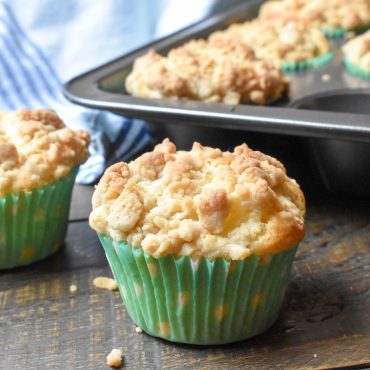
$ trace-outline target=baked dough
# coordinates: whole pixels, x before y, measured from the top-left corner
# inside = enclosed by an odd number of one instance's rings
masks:
[[[345,57],[348,61],[356,66],[362,70],[366,72],[370,72],[370,31],[368,31],[361,35],[354,38],[346,43],[342,48],[343,53]]]
[[[210,44],[218,47],[240,43],[252,47],[257,59],[278,63],[280,65],[284,63],[305,61],[327,54],[330,50],[330,46],[328,41],[318,28],[312,27],[308,22],[276,20],[265,20],[257,19],[250,22],[246,22],[241,24],[234,24],[224,31],[216,31],[209,36],[209,40]]]
[[[16,193],[22,191],[27,191],[44,186],[68,174],[73,168],[86,160],[88,153],[89,134],[83,130],[73,131],[65,126],[55,112],[47,109],[23,109],[17,112],[10,112],[0,113],[0,196],[10,193]]]
[[[108,168],[97,186],[92,199],[93,210],[90,216],[90,226],[100,234],[109,236],[115,241],[126,241],[134,247],[142,247],[145,252],[157,258],[167,255],[216,258],[221,257],[233,260],[241,260],[252,254],[259,255],[287,250],[297,244],[304,236],[305,199],[297,182],[287,176],[285,168],[279,161],[260,152],[251,150],[246,144],[236,147],[233,152],[225,152],[195,143],[190,151],[177,151],[175,145],[167,139],[151,152],[144,154],[130,163],[120,162]]]
[[[243,45],[226,45],[222,48],[213,46],[204,40],[193,40],[180,47],[171,50],[167,56],[162,56],[153,50],[138,58],[135,62],[132,71],[126,80],[126,90],[132,95],[145,98],[169,98],[202,100],[210,102],[220,102],[228,104],[251,103],[262,105],[270,103],[278,99],[288,91],[288,82],[278,67],[272,64],[255,60],[253,51],[250,47]]]
[[[288,19],[308,21],[322,29],[332,30],[338,28],[349,29],[355,29],[370,24],[370,0],[270,0],[263,4],[260,9],[260,17],[267,19]]]

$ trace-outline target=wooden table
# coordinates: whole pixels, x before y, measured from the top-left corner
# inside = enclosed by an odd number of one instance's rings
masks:
[[[111,276],[105,257],[94,232],[90,230],[87,223],[92,187],[76,186],[73,200],[68,234],[64,248],[46,260],[29,267],[0,272],[0,369],[105,369],[105,356],[114,348],[122,348],[125,358],[124,368],[129,369],[320,369],[367,368],[370,364],[370,200],[331,195],[321,191],[312,192],[308,200],[307,235],[296,258],[286,301],[278,321],[268,332],[253,339],[227,346],[201,347],[174,344],[135,332],[135,327],[127,315],[118,293],[95,288],[92,283],[93,278],[99,276]],[[78,290],[74,294],[69,291],[70,284],[77,284]]]

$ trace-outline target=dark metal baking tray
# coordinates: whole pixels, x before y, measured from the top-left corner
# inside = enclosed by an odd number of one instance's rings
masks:
[[[337,108],[319,109],[304,106],[299,109],[294,108],[294,103],[307,96],[346,89],[357,89],[359,100],[364,92],[364,99],[368,99],[370,90],[370,81],[362,80],[347,73],[342,64],[341,41],[332,42],[332,47],[335,54],[333,61],[322,67],[290,75],[291,81],[291,89],[289,97],[272,106],[263,107],[243,104],[235,106],[198,101],[163,99],[144,99],[128,95],[124,87],[126,77],[130,72],[135,59],[152,48],[163,54],[191,39],[204,38],[215,30],[223,29],[232,23],[245,21],[256,17],[261,0],[251,0],[220,13],[169,36],[146,45],[102,66],[73,79],[65,85],[64,93],[68,99],[78,104],[93,108],[108,110],[119,114],[143,119],[151,123],[152,130],[160,137],[169,136],[177,145],[183,148],[188,147],[192,141],[197,140],[208,145],[218,145],[228,137],[233,137],[237,140],[230,140],[228,147],[239,140],[247,140],[248,144],[256,136],[263,143],[270,140],[274,146],[279,146],[281,139],[297,136],[316,139],[301,139],[304,149],[311,150],[313,141],[322,146],[329,146],[339,140],[357,152],[360,147],[363,158],[370,157],[370,105],[362,104],[359,112],[354,109],[343,112],[341,100]],[[340,174],[338,181],[334,176],[331,186],[322,178],[325,185],[331,190],[336,190],[336,184],[357,183],[370,184],[370,164],[365,161],[366,167],[359,170],[361,179],[354,179],[350,172]],[[370,195],[370,185],[359,188],[344,188],[352,194]],[[334,163],[338,155],[334,150],[324,155],[331,155]],[[249,135],[247,139],[243,138],[242,132]],[[330,80],[323,78],[324,74],[330,76]],[[319,158],[310,152],[309,157]],[[315,163],[321,169],[323,164]],[[339,186],[338,190],[342,192],[343,186]],[[319,170],[319,175],[323,176],[323,171]],[[342,181],[347,174],[347,182]],[[264,150],[263,144],[259,149]],[[292,145],[291,141],[285,145]],[[268,154],[275,154],[274,150]]]
[[[77,77],[66,84],[64,92],[68,99],[74,102],[85,106],[113,111],[130,116],[158,122],[162,121],[173,124],[185,122],[189,125],[201,125],[209,127],[287,134],[302,136],[355,140],[370,142],[370,121],[368,116],[359,114],[307,111],[297,111],[283,106],[307,94],[323,91],[345,88],[370,88],[370,83],[351,76],[344,71],[338,45],[332,44],[336,54],[333,62],[324,67],[308,71],[291,76],[292,82],[290,98],[277,106],[263,107],[248,105],[241,105],[233,106],[195,101],[183,101],[167,99],[146,99],[134,97],[127,94],[124,88],[125,79],[131,69],[133,61],[139,56],[153,48],[161,53],[165,53],[170,49],[194,38],[203,38],[216,29],[223,29],[232,23],[254,18],[262,1],[256,0],[245,2],[237,7],[206,19],[170,36],[151,43],[101,67]],[[331,81],[325,81],[321,78],[323,74],[327,74],[331,76]]]

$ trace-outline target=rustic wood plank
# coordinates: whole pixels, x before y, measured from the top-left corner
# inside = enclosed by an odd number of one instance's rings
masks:
[[[74,222],[70,224],[66,247],[50,258],[32,266],[0,273],[0,368],[19,369],[105,369],[105,357],[113,347],[121,347],[125,355],[125,369],[258,369],[327,369],[352,367],[363,368],[370,367],[370,200],[345,198],[322,194],[308,200],[307,234],[295,261],[291,281],[283,310],[277,322],[267,333],[250,340],[226,346],[200,347],[173,344],[136,332],[117,293],[98,289],[92,286],[93,278],[100,275],[112,276],[95,233],[89,229],[87,222]],[[70,284],[77,284],[78,292],[70,293]]]

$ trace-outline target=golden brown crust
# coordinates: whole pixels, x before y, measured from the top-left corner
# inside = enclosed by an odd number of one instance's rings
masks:
[[[362,70],[370,73],[370,30],[365,33],[354,38],[346,43],[342,48],[343,53],[346,59],[353,64]]]
[[[27,109],[20,109],[17,114],[17,118],[22,121],[32,121],[36,122],[45,123],[44,122],[55,127],[57,129],[59,129],[65,127],[64,123],[62,121],[56,114],[54,111],[47,109],[33,109],[35,110]]]
[[[162,98],[193,99],[214,102],[222,102],[227,104],[252,103],[264,105],[276,100],[286,93],[288,88],[288,82],[283,76],[279,68],[272,64],[254,60],[254,54],[251,48],[245,45],[226,45],[221,48],[212,46],[204,40],[193,40],[180,47],[171,50],[165,58],[153,50],[138,58],[135,62],[131,73],[126,80],[126,89],[131,95],[147,98]]]
[[[216,31],[209,36],[209,43],[217,47],[222,47],[226,45],[239,44],[249,45],[254,51],[256,58],[265,61],[275,62],[279,64],[290,62],[296,62],[308,60],[328,53],[330,49],[329,43],[318,28],[316,28],[306,22],[299,21],[271,20],[256,19],[252,21],[241,24],[234,24],[224,31]]]
[[[28,191],[48,184],[68,174],[71,169],[86,160],[88,153],[89,134],[83,130],[73,131],[66,127],[57,115],[53,111],[46,109],[23,109],[17,112],[0,113],[0,196],[10,193],[16,193],[20,191]]]
[[[262,5],[260,11],[260,17],[267,19],[286,19],[307,21],[323,29],[333,29],[338,28],[353,29],[370,24],[370,2],[367,0],[303,0],[270,0]]]
[[[258,255],[277,252],[290,248],[298,243],[304,236],[304,226],[305,202],[303,194],[296,182],[288,177],[284,167],[279,161],[262,153],[250,149],[246,144],[236,147],[233,152],[224,152],[195,143],[191,151],[177,151],[173,143],[167,139],[161,144],[156,146],[153,152],[144,155],[129,164],[121,162],[107,169],[97,187],[93,196],[93,210],[90,216],[90,226],[99,233],[110,236],[116,241],[124,240],[135,247],[141,247],[156,258],[170,254],[178,256],[185,255],[197,258],[206,256],[211,258],[220,257],[236,260],[243,259],[252,254]],[[114,177],[114,192],[108,192]],[[118,182],[117,175],[122,174]]]

